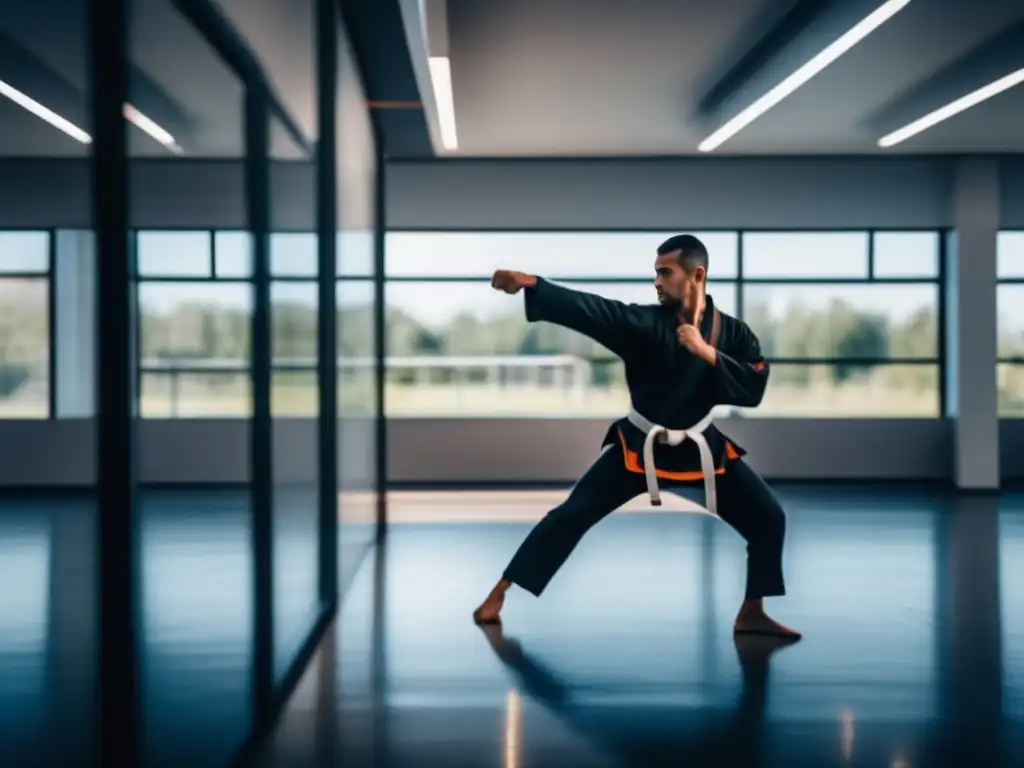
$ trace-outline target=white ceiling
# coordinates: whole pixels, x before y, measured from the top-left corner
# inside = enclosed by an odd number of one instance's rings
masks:
[[[448,0],[448,37],[459,140],[458,156],[571,155],[580,156],[697,154],[696,146],[716,127],[701,124],[694,109],[711,86],[790,4],[765,0],[628,0]],[[994,35],[1024,18],[1024,3],[1017,0],[913,0],[898,15],[787,99],[719,148],[714,154],[818,154],[1024,151],[1024,85],[890,150],[880,150],[869,118]],[[771,73],[773,82],[784,78],[790,70]]]
[[[130,101],[172,134],[184,149],[183,157],[241,158],[244,145],[244,91],[242,82],[168,0],[133,0],[129,57],[147,84],[131,84]],[[47,76],[65,82],[71,95],[54,105],[45,88],[37,89],[38,71],[0,72],[0,77],[88,132],[88,71],[85,11],[88,5],[80,0],[0,0],[0,32],[26,50]],[[219,0],[219,5],[255,50],[273,88],[308,141],[316,138],[313,0]],[[86,157],[88,148],[8,100],[0,98],[0,156]],[[168,150],[132,125],[129,132],[131,155],[139,157],[172,157]],[[283,129],[272,123],[271,132],[274,156],[295,157],[294,144]]]
[[[273,89],[306,138],[312,141],[317,137],[315,9],[315,0],[217,0],[218,4],[257,56]]]
[[[460,156],[611,156],[690,155],[714,127],[696,109],[704,94],[794,5],[794,0],[447,0],[448,51],[451,59]],[[819,154],[1024,152],[1024,85],[1010,91],[890,150],[877,148],[879,116],[911,102],[937,107],[921,89],[941,87],[947,70],[999,32],[1024,21],[1022,0],[912,0],[897,16],[813,80],[718,149],[714,154]],[[167,0],[133,0],[132,60],[145,83],[132,89],[139,108],[178,137],[187,157],[241,157],[243,145],[242,84]],[[309,141],[316,140],[314,0],[217,0],[258,57],[276,93]],[[17,42],[57,85],[54,109],[87,128],[86,4],[80,0],[0,0],[0,33]],[[85,147],[0,97],[0,156],[85,157]],[[133,126],[130,130],[132,155],[167,157],[169,152]],[[0,78],[12,83],[23,75],[5,52],[0,38]],[[276,154],[285,157],[284,130],[273,129]],[[777,81],[790,71],[760,73]],[[832,0],[878,4],[880,0]]]

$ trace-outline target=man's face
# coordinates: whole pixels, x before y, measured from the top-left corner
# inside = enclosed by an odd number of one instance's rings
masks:
[[[706,273],[704,267],[699,266],[690,271],[686,270],[679,264],[680,250],[658,255],[655,264],[656,279],[655,285],[659,301],[663,306],[680,306],[685,314],[695,311],[702,295]]]

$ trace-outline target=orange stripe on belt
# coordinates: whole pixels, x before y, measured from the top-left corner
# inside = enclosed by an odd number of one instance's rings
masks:
[[[637,453],[628,449],[621,430],[617,430],[624,457],[625,469],[631,473],[643,474],[644,470],[640,465]],[[702,480],[703,476],[702,470],[677,472],[671,472],[655,468],[655,473],[658,478],[681,481]],[[726,441],[726,455],[728,460],[741,458],[730,441]],[[721,475],[725,473],[725,466],[715,470],[715,475]]]

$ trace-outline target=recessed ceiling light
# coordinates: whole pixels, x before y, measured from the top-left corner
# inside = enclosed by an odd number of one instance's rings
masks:
[[[448,57],[429,57],[429,64],[432,84],[438,112],[438,118],[442,141],[446,149],[453,150],[458,147],[450,61]]]

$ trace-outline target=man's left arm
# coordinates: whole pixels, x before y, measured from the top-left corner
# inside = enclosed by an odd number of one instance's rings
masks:
[[[732,405],[740,407],[757,407],[762,400],[769,376],[770,368],[762,353],[759,341],[756,336],[745,323],[739,323],[728,347],[728,352],[706,345],[700,351],[700,356],[714,368],[715,401],[721,405]]]

